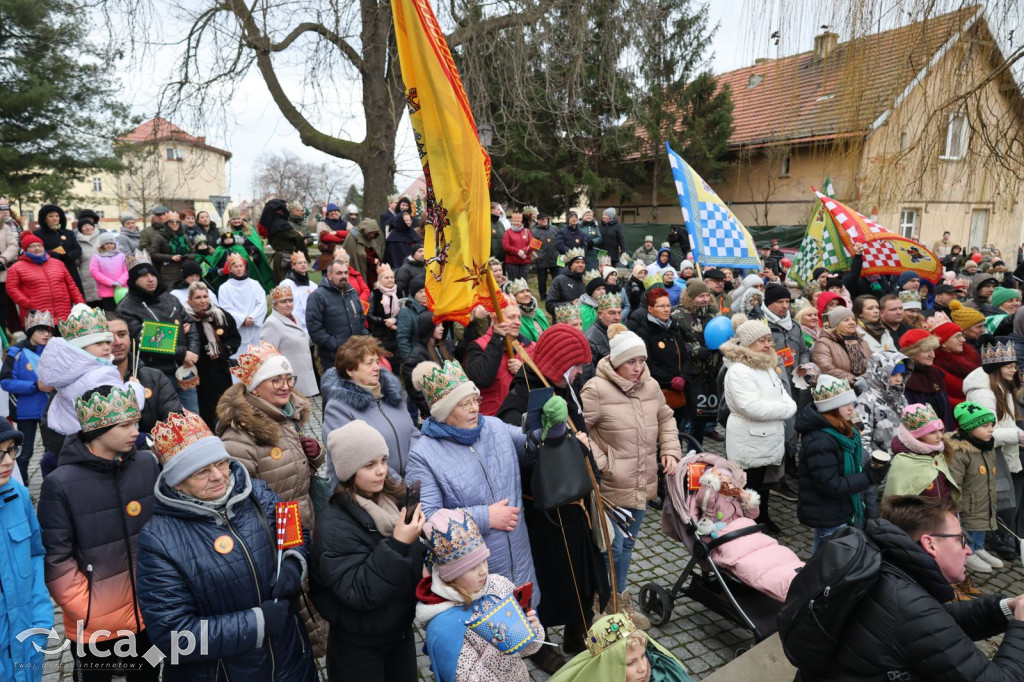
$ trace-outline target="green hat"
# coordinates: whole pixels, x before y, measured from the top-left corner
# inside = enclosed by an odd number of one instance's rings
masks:
[[[659,272],[655,274],[650,275],[644,280],[645,290],[648,291],[655,288],[665,288],[664,282]]]
[[[997,287],[993,292],[990,298],[991,306],[998,307],[1004,303],[1015,298],[1021,299],[1021,292],[1017,290],[1004,287]]]
[[[995,414],[990,410],[974,402],[966,401],[961,403],[954,408],[954,416],[960,429],[967,432],[985,424],[996,422]]]

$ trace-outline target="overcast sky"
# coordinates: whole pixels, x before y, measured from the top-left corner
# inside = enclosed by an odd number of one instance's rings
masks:
[[[779,57],[812,49],[814,36],[823,24],[832,25],[840,34],[840,41],[848,39],[841,26],[844,18],[835,16],[837,3],[814,3],[804,0],[794,6],[794,0],[714,0],[709,4],[712,23],[720,26],[713,40],[712,71],[720,73],[751,64],[756,57]],[[361,177],[353,164],[347,164],[303,145],[298,135],[282,117],[273,103],[255,67],[246,78],[232,102],[232,115],[215,130],[195,130],[182,123],[191,134],[206,136],[209,143],[231,150],[233,157],[228,166],[229,193],[233,203],[250,197],[254,163],[263,151],[277,152],[287,149],[316,164],[327,163],[333,173],[347,174],[351,180],[361,185]],[[143,65],[122,69],[119,74],[137,114],[148,117],[154,113],[144,103],[153,101],[160,84],[171,78],[179,49],[170,46],[148,52]],[[421,171],[411,141],[411,129],[406,115],[401,125],[398,142],[396,185],[400,191],[418,177]],[[908,22],[906,0],[867,0],[890,6],[870,21],[883,28]],[[1006,22],[1004,3],[1014,4],[1014,0],[991,0],[986,5],[989,12],[998,12],[1003,17],[1001,42],[1009,40],[1009,30],[1015,25],[1020,29],[1020,9],[1010,9],[1015,20]],[[357,115],[333,126],[333,130],[360,139],[363,131]],[[286,86],[299,87],[300,70],[296,65],[290,74],[285,66],[282,79]],[[779,24],[779,5],[800,7],[799,14],[789,11],[787,25]],[[340,83],[343,107],[347,98],[358,97],[358,88]],[[938,0],[937,4],[957,6],[956,0]],[[777,47],[771,36],[776,29],[781,33]],[[1017,43],[1024,38],[1024,30],[1016,30]]]

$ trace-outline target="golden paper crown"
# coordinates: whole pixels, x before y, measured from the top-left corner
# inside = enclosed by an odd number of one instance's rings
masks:
[[[596,270],[590,270],[583,273],[583,281],[585,285],[590,283],[593,280],[601,277],[600,271]]]
[[[614,308],[621,308],[622,304],[620,296],[613,293],[606,293],[597,297],[597,310],[606,310]]]
[[[434,528],[431,533],[429,541],[429,560],[431,565],[447,565],[465,557],[472,552],[482,547],[486,547],[478,526],[470,514],[464,513],[461,521],[457,518],[450,519],[446,529]]]
[[[467,383],[470,381],[459,363],[448,360],[441,366],[433,369],[421,378],[421,390],[425,398],[430,405],[441,399],[461,384]]]
[[[279,286],[272,289],[270,293],[274,304],[283,300],[293,300],[293,293],[290,287],[283,286]]]
[[[930,404],[914,404],[904,408],[901,418],[902,423],[907,430],[912,432],[920,428],[940,420],[934,409]]]
[[[626,613],[615,613],[598,620],[587,632],[586,645],[592,655],[596,656],[614,644],[623,640],[637,630],[631,618]]]
[[[566,265],[570,264],[573,260],[580,259],[585,259],[585,253],[583,248],[578,247],[570,249],[566,252],[564,260],[565,260]]]
[[[578,304],[569,303],[555,308],[555,319],[557,324],[571,324],[582,321],[580,308]]]
[[[76,304],[73,308],[67,319],[59,322],[58,326],[61,336],[67,341],[95,334],[110,334],[109,326],[104,313],[101,309],[90,307],[84,304]]]
[[[981,359],[982,365],[997,364],[1007,364],[1017,362],[1014,344],[1011,340],[1006,342],[998,342],[994,344],[987,343],[982,345],[981,350]]]
[[[54,322],[52,314],[48,311],[31,310],[26,317],[24,327],[26,331],[35,327],[44,326],[54,329]]]
[[[150,433],[153,440],[153,450],[162,465],[187,447],[207,437],[213,437],[213,433],[199,415],[186,410],[181,413],[170,412],[166,421],[156,423]]]
[[[137,397],[133,389],[129,387],[124,389],[114,386],[106,396],[97,392],[92,394],[88,399],[84,400],[80,397],[75,400],[76,415],[82,431],[86,432],[129,421],[140,419],[141,415]]]
[[[236,260],[243,262],[241,263],[246,263],[245,259],[239,254],[235,252],[230,252],[227,257],[225,262],[225,266],[229,267]]]
[[[505,284],[504,289],[505,293],[510,296],[514,296],[520,292],[525,290],[529,290],[529,286],[527,280],[521,278],[519,279],[511,280]]]
[[[136,249],[134,253],[126,255],[126,260],[125,264],[127,269],[130,270],[138,265],[145,264],[152,266],[153,264],[152,260],[147,251]]]
[[[272,357],[282,355],[277,347],[266,341],[262,341],[258,346],[250,346],[246,352],[239,355],[237,367],[231,367],[231,372],[243,385],[248,386],[264,362]]]

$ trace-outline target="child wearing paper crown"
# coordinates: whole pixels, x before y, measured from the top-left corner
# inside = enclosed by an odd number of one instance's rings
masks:
[[[936,497],[958,501],[961,495],[959,483],[953,480],[948,465],[951,453],[944,439],[944,424],[929,404],[915,403],[904,408],[896,436],[892,439],[890,447],[893,457],[883,496],[904,495],[916,495]]]
[[[954,416],[958,425],[957,433],[945,436],[950,452],[949,465],[951,480],[961,489],[960,510],[961,524],[974,553],[967,558],[967,567],[977,572],[988,573],[994,568],[1004,567],[1001,560],[984,549],[986,532],[997,530],[996,509],[996,466],[1006,466],[997,456],[993,435],[996,419],[993,412],[972,401],[964,401],[954,408]]]
[[[431,577],[424,577],[417,588],[416,622],[425,632],[425,649],[431,660],[431,668],[439,682],[462,682],[491,680],[528,681],[530,677],[523,658],[541,649],[544,631],[533,609],[525,612],[526,624],[520,607],[513,608],[511,618],[498,622],[499,634],[492,634],[495,628],[483,629],[472,627],[473,622],[489,612],[513,593],[514,585],[502,575],[489,573],[487,560],[490,553],[472,516],[462,510],[440,509],[431,516],[423,530],[430,540]]]

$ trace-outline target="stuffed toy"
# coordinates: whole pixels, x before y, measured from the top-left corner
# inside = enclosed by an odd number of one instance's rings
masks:
[[[705,517],[700,519],[696,525],[696,532],[698,536],[709,536],[713,539],[717,539],[720,532],[725,528],[726,524],[725,522],[715,522],[708,518]]]
[[[727,460],[720,460],[715,465],[707,467],[699,479],[700,487],[696,494],[701,513],[699,521],[707,519],[716,524],[727,524],[737,518],[756,518],[759,511],[760,495],[755,491],[743,488],[746,482],[746,473],[734,463]]]

